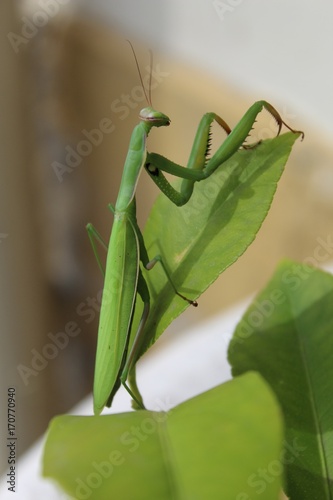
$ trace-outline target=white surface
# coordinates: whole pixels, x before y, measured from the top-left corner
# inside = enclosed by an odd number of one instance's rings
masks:
[[[215,318],[193,330],[184,333],[153,354],[148,353],[138,365],[138,382],[144,396],[147,408],[154,410],[166,410],[181,402],[215,386],[230,378],[230,370],[226,358],[227,347],[233,331],[247,304],[243,303],[225,314]],[[43,444],[43,440],[39,440],[22,458],[17,465],[17,490],[15,495],[7,490],[6,479],[0,478],[0,500],[34,500],[38,499],[59,500],[68,498],[54,485],[49,481],[42,479],[40,472]],[[117,413],[131,410],[130,399],[125,390],[121,388],[115,398],[112,408],[104,413]],[[86,399],[69,413],[77,415],[92,415],[92,397]]]

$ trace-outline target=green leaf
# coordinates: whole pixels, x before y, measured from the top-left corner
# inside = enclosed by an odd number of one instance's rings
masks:
[[[239,375],[251,370],[256,370],[263,376],[273,389],[283,409],[286,427],[285,459],[287,472],[287,492],[292,500],[322,500],[333,499],[333,276],[311,267],[286,260],[279,266],[272,280],[252,304],[237,327],[229,348],[229,358],[234,376]]]
[[[269,209],[280,178],[292,147],[299,134],[288,133],[273,139],[264,141],[258,146],[252,149],[241,150],[234,155],[209,178],[195,185],[194,192],[189,202],[184,207],[176,207],[163,193],[159,196],[151,211],[144,233],[145,242],[150,258],[161,254],[177,290],[191,299],[195,299],[207,289],[218,276],[241,256],[254,239]],[[188,303],[176,296],[161,267],[158,263],[151,272],[145,272],[145,277],[149,285],[152,301],[150,313],[145,329],[148,333],[141,354],[159,337],[170,323],[187,307]],[[141,315],[141,308],[137,307],[132,333],[135,332]]]
[[[54,418],[50,425],[44,452],[43,476],[55,479],[69,494],[80,500],[87,498],[94,500],[113,498],[127,500],[178,500],[201,499],[217,500],[226,499],[245,500],[257,498],[261,500],[277,500],[281,485],[281,475],[282,427],[279,408],[267,384],[256,373],[251,373],[213,389],[176,407],[168,413],[145,411],[95,417],[62,416]],[[263,469],[268,475],[268,481],[262,478]]]

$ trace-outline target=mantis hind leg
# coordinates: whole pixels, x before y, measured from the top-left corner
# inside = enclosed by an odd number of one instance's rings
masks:
[[[138,282],[137,287],[137,291],[141,297],[144,305],[139,325],[135,334],[135,336],[120,377],[121,382],[132,398],[132,407],[135,409],[145,409],[142,397],[138,388],[136,380],[135,366],[142,349],[145,338],[144,331],[145,325],[149,315],[150,307],[150,297],[148,287],[140,269],[139,271]]]
[[[168,280],[174,291],[174,293],[194,307],[195,307],[199,306],[196,300],[192,300],[181,294],[177,289],[173,282],[165,264],[164,263],[162,258],[159,254],[151,260],[145,266],[147,270],[151,270],[156,264],[158,262],[159,262]]]
[[[139,325],[135,334],[134,339],[127,356],[125,364],[120,377],[121,382],[132,398],[132,407],[135,409],[145,409],[142,397],[137,385],[135,369],[136,363],[141,354],[144,347],[144,344],[147,338],[145,330],[145,326],[150,313],[150,296],[147,284],[142,274],[141,270],[139,270],[137,289],[137,291],[141,298],[144,305]],[[178,292],[172,281],[165,265],[162,260],[161,256],[157,256],[153,259],[149,261],[146,249],[144,246],[141,250],[141,258],[147,270],[151,270],[157,262],[159,262],[176,294],[193,306],[198,306],[197,302],[189,299]],[[141,232],[138,230],[137,234],[140,240],[142,237]]]

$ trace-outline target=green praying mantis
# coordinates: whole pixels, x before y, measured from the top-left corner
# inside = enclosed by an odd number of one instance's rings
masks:
[[[115,206],[108,205],[115,216],[107,252],[107,257],[99,324],[93,394],[95,415],[100,414],[105,406],[111,407],[113,399],[121,384],[124,386],[133,399],[134,407],[144,409],[144,404],[135,380],[135,367],[145,335],[145,325],[150,311],[150,299],[149,290],[140,266],[149,271],[159,262],[176,294],[193,306],[197,305],[196,300],[187,298],[177,291],[160,256],[149,259],[142,234],[137,223],[135,193],[141,171],[144,169],[162,192],[178,207],[187,203],[191,197],[195,183],[207,179],[218,168],[241,148],[255,147],[258,143],[246,146],[244,144],[258,115],[264,108],[273,116],[277,124],[279,134],[283,124],[293,133],[305,134],[293,129],[283,121],[280,115],[272,105],[263,100],[255,102],[248,110],[232,131],[222,118],[213,112],[206,113],[200,121],[187,165],[183,167],[158,154],[148,152],[146,146],[147,139],[151,128],[170,126],[170,120],[168,116],[154,109],[151,103],[150,86],[148,96],[145,90],[137,59],[131,45],[143,89],[149,105],[141,110],[139,116],[140,122],[132,132],[118,195]],[[209,159],[210,130],[214,121],[222,127],[227,135],[226,139]],[[141,297],[143,304],[142,316],[130,350],[129,343],[137,294]],[[96,239],[106,246],[98,232],[88,223],[87,228],[98,263],[102,267],[94,243]],[[162,172],[171,174],[182,179],[179,191],[175,190]]]

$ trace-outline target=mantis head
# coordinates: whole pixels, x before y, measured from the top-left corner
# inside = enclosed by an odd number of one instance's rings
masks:
[[[170,121],[169,117],[164,114],[160,112],[155,110],[152,105],[151,94],[151,84],[153,61],[153,57],[151,49],[150,52],[150,72],[148,90],[148,94],[146,91],[138,62],[133,45],[129,40],[127,40],[130,45],[134,58],[137,68],[142,88],[148,104],[148,106],[144,108],[140,111],[139,116],[140,120],[145,123],[146,133],[149,133],[151,127],[170,126]]]
[[[157,111],[153,108],[153,107],[149,106],[144,108],[140,111],[139,116],[140,120],[144,121],[145,123],[150,124],[151,127],[169,126],[170,125],[170,121],[169,117],[161,112]]]

